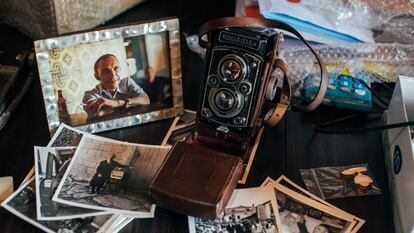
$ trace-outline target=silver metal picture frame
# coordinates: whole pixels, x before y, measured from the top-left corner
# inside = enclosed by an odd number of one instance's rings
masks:
[[[62,122],[71,126],[87,132],[94,133],[170,118],[183,114],[183,99],[181,66],[179,22],[177,18],[167,18],[155,20],[146,21],[106,28],[100,28],[91,31],[77,32],[66,35],[38,40],[34,42],[37,63],[49,128],[52,135]],[[104,63],[100,60],[107,55],[115,58],[117,65],[116,70],[117,86],[115,92],[109,91],[110,97],[105,96],[106,87],[102,77]],[[97,109],[110,109],[91,114],[87,97],[94,99],[92,100],[107,98],[115,100],[116,105],[110,107],[103,105]],[[128,85],[133,82],[136,95],[148,96],[148,102],[129,106],[132,100],[124,97],[131,92]],[[148,78],[147,73],[153,73],[154,78]],[[115,68],[111,68],[114,73]]]

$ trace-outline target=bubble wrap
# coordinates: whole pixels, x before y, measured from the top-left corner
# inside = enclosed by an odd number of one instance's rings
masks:
[[[354,44],[312,46],[322,58],[328,67],[328,72],[330,67],[335,66],[349,69],[353,74],[357,74],[363,73],[365,81],[372,82],[395,82],[397,75],[409,75],[414,73],[414,44],[409,45],[393,43],[394,44],[380,44],[382,43],[371,44],[354,43]],[[314,65],[316,61],[310,51],[310,50],[303,46],[287,46],[281,52],[280,56],[285,61],[289,68],[289,77],[295,84],[307,77],[307,75],[313,72],[317,72]]]
[[[37,38],[59,34],[81,30],[89,29],[105,22],[115,16],[121,13],[144,0],[112,0],[104,1],[91,0],[87,1],[77,0],[2,0],[0,3],[0,14],[1,20],[8,24],[17,28],[24,33],[32,38]]]
[[[384,43],[367,44],[361,43],[351,43],[353,44],[330,45],[324,45],[312,46],[315,51],[320,55],[329,68],[333,66],[346,68],[355,74],[363,73],[365,81],[372,82],[395,82],[397,75],[402,75],[411,76],[414,72],[414,44]],[[298,45],[294,46],[283,46],[280,56],[288,66],[289,70],[289,78],[294,84],[298,83],[307,77],[311,73],[319,72],[319,68],[315,66],[316,60],[308,48],[303,45]],[[186,36],[187,46],[194,52],[200,55],[203,59],[206,51],[199,46],[197,35]]]

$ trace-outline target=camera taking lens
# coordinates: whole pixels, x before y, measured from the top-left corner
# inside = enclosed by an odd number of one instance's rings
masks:
[[[233,109],[236,101],[232,93],[226,90],[222,90],[218,92],[217,92],[214,99],[217,108],[223,111],[228,111]]]

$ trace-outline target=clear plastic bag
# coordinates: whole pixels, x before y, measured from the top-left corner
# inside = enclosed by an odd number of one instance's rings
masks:
[[[362,78],[367,82],[395,82],[398,75],[410,76],[414,71],[414,44],[382,43],[371,44],[357,43],[352,44],[330,45],[318,45],[312,46],[322,58],[329,68],[333,66],[347,68],[357,77]],[[310,50],[303,45],[287,45],[283,46],[280,56],[288,66],[288,76],[291,83],[298,87],[302,87],[301,82],[309,75],[315,73],[315,60]],[[199,46],[197,35],[185,35],[186,41],[189,49],[198,54],[203,59],[205,55],[205,50]],[[294,96],[300,96],[300,88],[294,88]]]
[[[364,73],[367,82],[395,82],[398,75],[408,75],[414,73],[414,45],[395,44],[368,44],[354,43],[352,44],[330,45],[321,45],[313,46],[313,49],[317,51],[324,61],[329,66],[340,66],[349,69],[353,74]],[[314,70],[314,61],[313,56],[309,50],[303,46],[287,46],[281,50],[280,56],[285,61],[289,68],[289,78],[295,83],[301,81]]]
[[[314,194],[323,199],[330,199],[353,196],[378,195],[383,193],[373,178],[372,174],[367,164],[360,164],[358,165],[331,167],[323,167],[307,169],[301,169],[300,172],[303,180],[309,192]]]

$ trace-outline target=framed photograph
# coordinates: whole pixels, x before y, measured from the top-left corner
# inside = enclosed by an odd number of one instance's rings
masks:
[[[166,18],[157,20],[133,23],[131,24],[80,32],[62,36],[38,40],[34,42],[37,62],[49,127],[52,134],[63,123],[91,133],[120,128],[173,117],[183,114],[183,104],[180,55],[180,38],[179,23],[177,18]]]
[[[77,148],[65,173],[54,194],[52,200],[63,204],[91,209],[109,211],[116,213],[123,214],[128,217],[145,218],[152,218],[154,215],[155,205],[148,201],[147,196],[147,191],[150,183],[170,150],[170,146],[155,146],[114,141],[109,140],[87,134],[84,134],[80,143]]]

